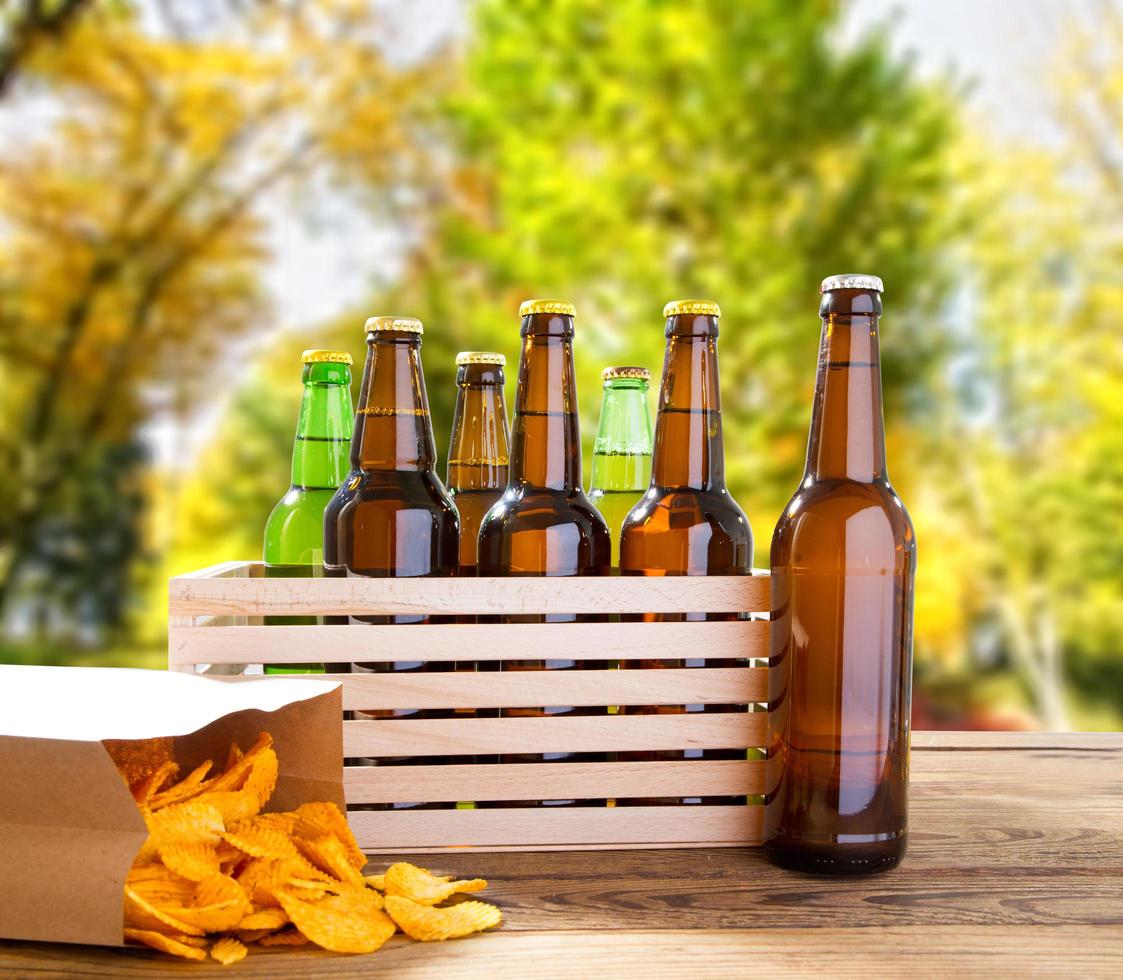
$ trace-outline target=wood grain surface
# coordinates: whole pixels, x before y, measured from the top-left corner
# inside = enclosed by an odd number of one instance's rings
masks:
[[[205,571],[195,576],[176,576],[169,580],[169,614],[179,616],[210,615],[324,615],[495,614],[526,615],[563,612],[580,614],[717,612],[761,612],[770,609],[770,581],[767,571],[743,576],[677,576],[665,577],[625,576],[586,577],[434,578],[282,578],[240,577],[227,571],[222,576],[208,577]]]
[[[236,967],[174,962],[155,952],[0,941],[0,974],[58,976],[330,977],[368,975],[457,978],[492,975],[576,978],[603,975],[687,976],[952,977],[1123,977],[1123,735],[927,734],[914,739],[910,849],[901,868],[872,878],[836,880],[792,874],[770,867],[754,849],[637,850],[586,852],[498,853],[459,852],[420,858],[437,872],[490,878],[486,897],[505,909],[505,925],[496,933],[443,944],[414,944],[398,938],[372,957],[344,957],[310,950],[255,951]],[[382,870],[391,859],[374,855],[371,870]]]
[[[336,626],[284,626],[214,625],[230,617],[211,619],[211,625],[177,625],[169,634],[169,659],[172,666],[195,663],[304,663],[312,660],[325,663],[390,662],[401,658],[404,641],[424,650],[427,662],[463,661],[466,648],[479,661],[525,658],[529,650],[539,659],[570,658],[578,651],[582,660],[676,659],[689,649],[704,649],[709,658],[760,658],[768,656],[768,622],[761,620],[653,623],[473,624],[364,625],[362,630]]]

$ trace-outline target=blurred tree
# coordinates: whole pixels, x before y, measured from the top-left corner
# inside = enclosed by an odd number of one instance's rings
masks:
[[[130,562],[136,551],[91,549],[88,533],[73,533],[63,562],[47,528],[108,518],[106,512],[83,504],[82,482],[106,480],[113,446],[132,443],[151,405],[155,382],[174,389],[189,408],[215,391],[211,370],[233,336],[261,319],[264,305],[259,278],[265,251],[258,206],[281,183],[317,179],[329,172],[375,191],[408,183],[421,170],[417,134],[426,120],[420,101],[434,90],[435,68],[391,66],[383,51],[378,19],[366,3],[332,0],[311,10],[298,5],[261,4],[239,9],[220,40],[164,36],[145,27],[138,13],[123,3],[105,3],[91,10],[62,39],[36,45],[22,67],[29,85],[43,87],[57,98],[44,136],[8,145],[0,156],[0,220],[9,232],[0,248],[0,402],[7,424],[0,438],[0,615],[18,593],[26,599],[45,580],[57,591],[98,574],[119,574],[106,561]],[[133,522],[136,514],[121,510],[112,519]],[[111,622],[121,611],[104,608]]]
[[[15,0],[0,8],[0,97],[7,90],[21,65],[30,57],[41,42],[58,38],[67,30],[84,8],[90,6],[90,0],[27,0],[21,3]]]

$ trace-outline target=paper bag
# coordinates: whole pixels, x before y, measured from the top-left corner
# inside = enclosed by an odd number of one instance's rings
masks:
[[[102,745],[102,740],[174,736],[175,757],[185,773],[207,758],[222,766],[232,741],[247,749],[262,730],[272,734],[280,768],[277,786],[266,810],[287,810],[309,801],[333,801],[343,808],[341,694],[338,683],[290,678],[213,679],[190,674],[135,670],[0,666],[0,937],[108,945],[122,945],[123,883],[146,834],[145,824],[125,783]]]

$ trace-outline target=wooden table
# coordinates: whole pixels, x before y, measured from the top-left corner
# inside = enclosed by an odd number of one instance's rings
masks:
[[[179,962],[149,951],[0,941],[0,974],[84,975],[301,976],[383,975],[389,977],[605,977],[786,975],[849,976],[1123,977],[1123,735],[920,733],[914,736],[910,851],[901,868],[874,878],[837,880],[800,876],[772,868],[752,849],[725,849],[433,855],[415,859],[440,872],[491,879],[486,897],[505,908],[506,922],[499,932],[443,944],[416,944],[399,937],[370,957],[345,957],[314,950],[254,950],[236,967]]]

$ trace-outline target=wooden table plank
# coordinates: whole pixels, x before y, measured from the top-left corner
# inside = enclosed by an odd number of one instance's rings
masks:
[[[1123,967],[1123,735],[940,735],[921,736],[913,756],[910,852],[900,869],[873,878],[836,880],[791,874],[771,867],[752,849],[514,853],[461,852],[418,858],[438,872],[489,877],[487,897],[504,908],[507,922],[499,933],[445,944],[416,945],[399,938],[372,958],[347,958],[310,950],[256,950],[234,969],[241,976],[334,976],[381,971],[396,977],[442,976],[452,978],[496,974],[576,977],[616,971],[729,977],[750,970],[776,976],[899,976],[911,973],[970,976],[1120,976]],[[60,976],[234,975],[216,965],[177,963],[150,951],[0,942],[0,974]],[[373,857],[371,870],[381,870],[389,859]]]

